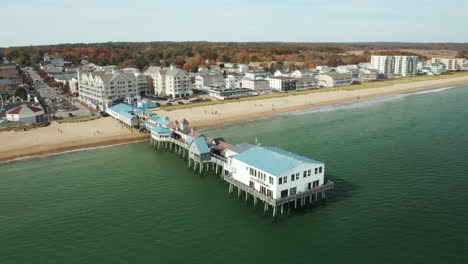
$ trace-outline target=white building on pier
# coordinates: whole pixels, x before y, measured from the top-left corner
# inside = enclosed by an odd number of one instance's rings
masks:
[[[231,177],[245,185],[273,199],[280,199],[316,188],[324,184],[324,178],[325,168],[324,163],[273,147],[266,147],[254,146],[232,157],[228,158],[228,163],[225,168],[229,172]]]

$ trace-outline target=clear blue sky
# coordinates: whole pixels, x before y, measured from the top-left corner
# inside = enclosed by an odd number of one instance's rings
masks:
[[[2,22],[3,26],[0,32],[0,47],[62,43],[122,41],[242,41],[338,42],[387,41],[416,42],[468,42],[468,0],[298,0],[163,0],[40,0],[0,0]]]

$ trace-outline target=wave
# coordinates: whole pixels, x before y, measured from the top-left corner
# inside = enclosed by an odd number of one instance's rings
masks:
[[[434,89],[423,91],[422,91],[411,93],[409,94],[412,95],[424,94],[440,92],[451,89],[458,87],[459,86],[449,86],[451,87],[446,87]]]

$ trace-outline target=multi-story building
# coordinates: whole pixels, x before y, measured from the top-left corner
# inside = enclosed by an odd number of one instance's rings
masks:
[[[318,71],[314,70],[306,69],[308,70],[297,70],[293,72],[292,72],[291,76],[295,78],[313,77],[314,77],[318,75]]]
[[[348,74],[343,74],[334,72],[330,72],[328,73],[322,74],[317,77],[320,86],[329,87],[331,87],[349,85],[353,83],[353,78],[352,76]]]
[[[58,53],[54,54],[51,54],[45,53],[43,57],[43,61],[55,65],[53,66],[62,67],[65,65],[64,55]]]
[[[359,69],[358,65],[342,65],[336,67],[336,71],[337,73],[348,74],[352,75],[352,77],[357,79],[359,75]]]
[[[270,77],[269,80],[269,84],[271,89],[279,91],[287,91],[296,90],[296,79],[291,77]]]
[[[145,73],[152,78],[155,94],[159,96],[166,96],[174,98],[181,97],[190,96],[193,94],[191,82],[189,77],[186,72],[171,65],[171,68],[165,68],[154,66],[149,67]]]
[[[454,71],[463,70],[464,65],[465,63],[465,59],[461,58],[431,58],[431,63],[440,63],[445,65],[447,71]]]
[[[117,101],[132,100],[139,94],[139,89],[138,84],[133,74],[119,72],[101,71],[90,72],[84,71],[79,71],[78,76],[79,96],[80,100],[94,107],[95,108],[104,110]]]
[[[401,77],[412,76],[416,75],[416,73],[418,58],[417,56],[377,56],[373,55],[371,58],[371,67],[378,70],[383,73],[388,77]]]
[[[211,87],[216,86],[224,86],[224,76],[222,75],[219,74],[215,75],[202,75],[195,77],[195,87],[198,89],[203,89],[207,90]]]
[[[250,79],[244,78],[246,79],[243,79],[241,84],[243,89],[248,89],[256,91],[260,93],[266,93],[271,91],[270,87],[269,86],[269,81],[265,79]]]
[[[297,90],[303,90],[319,88],[319,80],[314,77],[305,77],[301,78],[296,78],[296,83],[295,81],[296,89]]]
[[[359,71],[359,81],[364,82],[369,81],[380,80],[385,79],[385,74],[382,73],[378,70],[376,69],[362,68]]]
[[[227,76],[225,80],[225,87],[228,89],[233,89],[240,88],[241,86],[241,82],[245,75],[243,74],[234,73],[227,75]]]
[[[307,158],[287,151],[272,147],[254,146],[238,154],[228,158],[228,164],[225,168],[234,179],[265,195],[274,199],[282,198],[297,194],[323,185],[324,181],[325,167],[324,163]]]

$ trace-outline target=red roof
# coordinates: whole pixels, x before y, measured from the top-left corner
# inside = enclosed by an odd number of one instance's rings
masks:
[[[6,113],[9,114],[19,114],[21,112],[22,106],[19,106],[13,109]]]
[[[43,109],[36,107],[28,105],[27,107],[34,112],[38,112],[43,110]]]

